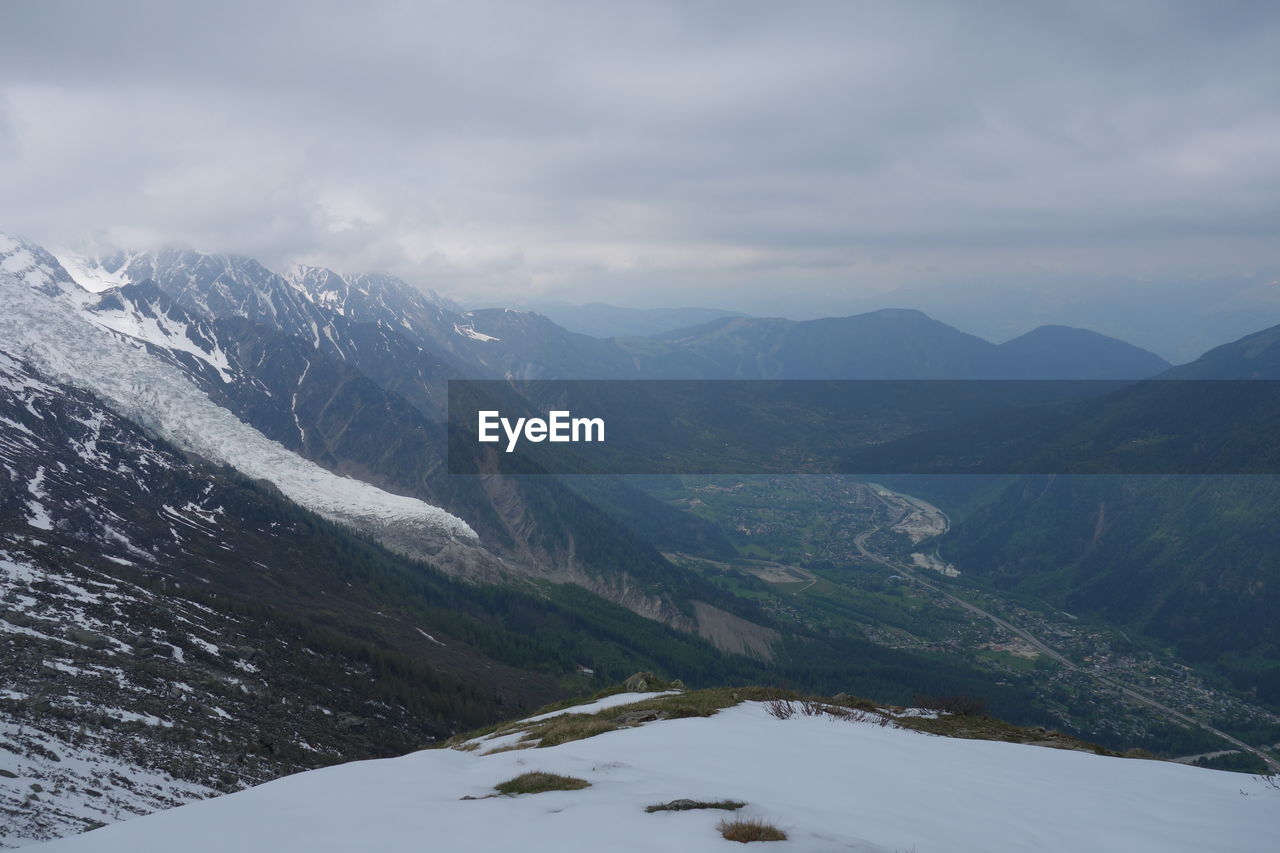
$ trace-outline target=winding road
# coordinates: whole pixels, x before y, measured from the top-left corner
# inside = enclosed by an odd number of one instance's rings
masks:
[[[1063,654],[1026,630],[976,605],[962,599],[920,576],[914,568],[867,549],[867,542],[873,534],[885,527],[898,523],[906,513],[874,490],[870,490],[886,510],[900,512],[885,525],[879,525],[865,530],[854,538],[855,545],[863,557],[886,566],[917,584],[943,597],[972,614],[985,618],[1031,645],[1034,649],[1071,670],[1088,676],[1120,693],[1129,699],[1157,710],[1169,718],[1198,727],[1209,732],[1242,751],[1254,755],[1263,760],[1273,773],[1280,772],[1280,762],[1266,753],[1204,722],[1172,708],[1140,690],[1079,665]]]

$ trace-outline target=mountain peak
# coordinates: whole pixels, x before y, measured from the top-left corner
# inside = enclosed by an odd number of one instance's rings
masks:
[[[1020,379],[1082,379],[1115,380],[1148,378],[1168,369],[1170,364],[1158,355],[1133,345],[1088,329],[1055,324],[1040,326],[997,347],[999,378]]]
[[[74,294],[80,289],[56,257],[40,246],[28,240],[0,232],[0,272],[18,279],[30,287],[46,295],[56,297]]]
[[[887,320],[910,321],[927,321],[938,322],[921,310],[908,308],[884,308],[854,316]]]

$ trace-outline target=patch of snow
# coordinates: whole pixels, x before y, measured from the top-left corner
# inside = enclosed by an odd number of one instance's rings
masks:
[[[35,838],[49,837],[50,830],[65,833],[80,831],[93,822],[117,821],[215,794],[213,788],[173,779],[168,774],[142,767],[125,757],[107,754],[100,740],[90,737],[74,745],[28,724],[0,715],[0,765],[18,778],[0,777],[0,807],[4,808],[0,829],[0,846],[21,845]],[[44,790],[34,795],[41,800],[39,811],[20,806],[33,793],[30,785],[38,780]],[[48,754],[57,754],[58,761],[47,761]],[[93,790],[95,795],[86,796],[85,790]]]
[[[35,267],[35,258],[27,248],[18,248],[12,251],[0,261],[0,271],[12,274],[23,273]]]
[[[211,655],[216,656],[220,653],[220,648],[216,645],[193,635],[189,635],[188,640],[194,645]]]
[[[583,714],[595,714],[608,709],[669,695],[680,692],[673,690],[649,693],[629,692],[615,694],[587,703],[526,718],[525,722],[536,722],[548,719],[568,713]]]
[[[453,326],[455,332],[460,335],[474,340],[487,342],[492,341],[498,341],[501,339],[476,331],[473,326],[461,326],[455,323]]]
[[[446,644],[440,641],[429,633],[425,631],[420,628],[415,628],[421,635],[432,642],[445,647]]]
[[[95,310],[85,312],[84,316],[96,325],[138,341],[171,350],[188,353],[213,367],[223,383],[230,383],[234,379],[228,357],[216,344],[206,351],[194,341],[186,325],[169,317],[146,316],[134,310]]]
[[[767,820],[790,836],[778,849],[820,851],[988,853],[992,851],[1157,853],[1252,852],[1273,851],[1280,826],[1280,793],[1247,776],[1157,761],[1116,758],[1016,744],[926,736],[910,731],[815,716],[776,720],[759,703],[747,703],[707,718],[667,720],[550,747],[485,755],[448,749],[417,752],[397,759],[358,762],[293,775],[247,790],[141,818],[47,845],[49,853],[182,850],[186,853],[377,850],[392,853],[438,849],[491,853],[513,850],[721,853],[729,848],[716,829],[723,810],[645,813],[645,806],[681,798],[744,800],[748,805],[733,816]],[[490,797],[495,784],[534,769],[580,777],[592,784],[584,790]]]
[[[27,523],[33,527],[47,531],[53,529],[51,517],[43,502],[48,496],[44,489],[45,468],[41,466],[37,470],[34,476],[27,484],[27,491],[31,497],[25,502],[28,510]]]
[[[100,293],[109,289],[129,284],[131,280],[123,273],[129,264],[122,264],[119,270],[112,272],[107,271],[94,260],[60,252],[54,255],[64,269],[79,286],[91,293]]]

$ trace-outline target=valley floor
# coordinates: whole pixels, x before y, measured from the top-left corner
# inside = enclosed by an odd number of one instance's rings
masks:
[[[1137,746],[1162,755],[1202,757],[1233,769],[1280,768],[1280,753],[1270,746],[1280,728],[1280,716],[1245,697],[1214,686],[1169,653],[1131,643],[1117,628],[1094,624],[1048,607],[1037,607],[971,582],[936,554],[934,537],[950,528],[948,516],[928,502],[878,485],[841,477],[771,478],[687,478],[683,488],[659,493],[663,498],[736,531],[743,557],[714,559],[672,552],[669,558],[736,593],[751,596],[781,620],[803,623],[830,631],[861,634],[880,645],[907,651],[942,654],[985,668],[994,682],[1029,685],[1058,725],[1121,751]],[[763,581],[748,587],[740,578]]]

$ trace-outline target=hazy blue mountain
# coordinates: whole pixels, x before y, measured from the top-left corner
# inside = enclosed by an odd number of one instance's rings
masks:
[[[1252,334],[1230,343],[1214,348],[1193,362],[1173,368],[1163,375],[1168,378],[1181,379],[1258,379],[1275,380],[1280,379],[1280,324]]]
[[[860,315],[797,322],[778,318],[731,318],[661,335],[660,339],[697,354],[719,367],[729,377],[747,379],[909,379],[971,378],[980,374],[992,344],[931,319],[920,311],[889,309]]]
[[[849,317],[796,321],[782,319],[730,318],[660,335],[659,339],[699,355],[733,378],[758,379],[1129,379],[1149,377],[1169,367],[1162,358],[1128,344],[1087,330],[1047,325],[999,346],[930,318],[922,312],[905,309],[888,309]]]
[[[547,317],[559,325],[571,331],[599,338],[626,337],[647,337],[706,323],[722,318],[746,316],[740,312],[711,308],[696,307],[643,309],[623,307],[598,302],[581,305],[565,303],[544,303],[528,306],[534,311]]]
[[[1119,340],[1089,330],[1058,325],[1044,325],[996,347],[996,355],[992,378],[1029,379],[1139,379],[1153,376],[1169,368],[1169,363],[1153,353]]]

